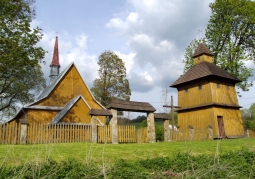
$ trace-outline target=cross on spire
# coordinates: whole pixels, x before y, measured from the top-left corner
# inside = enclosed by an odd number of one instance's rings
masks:
[[[202,32],[204,32],[200,29],[198,30],[200,35],[200,40],[202,37]]]

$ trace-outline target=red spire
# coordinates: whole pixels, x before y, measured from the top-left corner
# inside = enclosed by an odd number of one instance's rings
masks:
[[[52,61],[50,65],[51,66],[59,66],[60,68],[59,59],[58,44],[58,38],[56,35],[56,39],[54,49]]]

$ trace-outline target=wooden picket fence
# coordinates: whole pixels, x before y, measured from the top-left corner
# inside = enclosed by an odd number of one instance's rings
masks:
[[[85,142],[91,142],[91,133],[92,133],[90,125],[66,124],[56,124],[52,125],[42,124],[29,124],[27,127],[27,137],[26,144],[45,143],[62,143]],[[136,129],[135,126],[129,125],[118,125],[118,143],[148,143],[147,134],[147,128],[142,128]],[[0,144],[19,144],[21,135],[21,124],[0,124]],[[203,130],[196,129],[192,132],[188,130],[183,130],[175,131],[174,133],[170,132],[170,141],[179,141],[202,140],[211,140],[210,135],[207,129]],[[112,139],[111,126],[106,125],[104,126],[98,126],[97,141],[99,143],[111,143]],[[249,130],[249,137],[255,137],[255,131]]]
[[[1,125],[0,123],[0,144],[18,144],[20,139],[20,124],[7,124]]]
[[[118,125],[118,142],[121,143],[130,143],[137,142],[137,138],[136,129],[134,125]],[[98,143],[111,143],[112,138],[111,127],[110,125],[106,125],[104,126],[98,126]]]
[[[51,125],[43,124],[30,124],[28,125],[27,136],[27,142],[28,144],[41,143],[62,143],[83,142],[89,142],[91,139],[91,126],[89,125],[68,124],[55,124]]]

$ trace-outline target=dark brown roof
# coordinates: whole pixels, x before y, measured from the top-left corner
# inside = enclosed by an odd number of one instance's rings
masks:
[[[192,58],[195,58],[201,55],[205,54],[211,56],[213,56],[213,53],[202,43],[198,45],[197,50],[196,48],[194,55],[193,53]]]
[[[154,113],[154,118],[157,119],[170,119],[170,115],[166,113]]]
[[[237,109],[242,108],[241,106],[237,105],[222,104],[220,103],[209,103],[207,104],[199,105],[185,108],[177,109],[178,112],[189,110],[199,108],[203,108],[215,106],[215,107],[219,106],[218,107],[232,108]]]
[[[110,102],[110,104],[105,108],[110,109],[117,109],[122,111],[126,111],[141,112],[153,112],[157,110],[150,104],[145,102],[142,102],[128,101],[115,99]]]
[[[103,109],[91,109],[89,114],[91,115],[100,116],[112,116],[112,115],[111,111]]]
[[[240,80],[214,64],[209,62],[202,62],[193,66],[184,74],[177,79],[170,87],[175,87],[181,84],[188,82],[205,77],[210,76],[216,76],[218,77],[227,79],[232,81],[236,83],[239,82],[241,82],[241,80]]]

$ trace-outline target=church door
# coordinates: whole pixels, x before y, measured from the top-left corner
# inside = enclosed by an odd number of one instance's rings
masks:
[[[217,116],[219,131],[219,133],[221,138],[226,138],[226,136],[224,126],[223,116]]]

